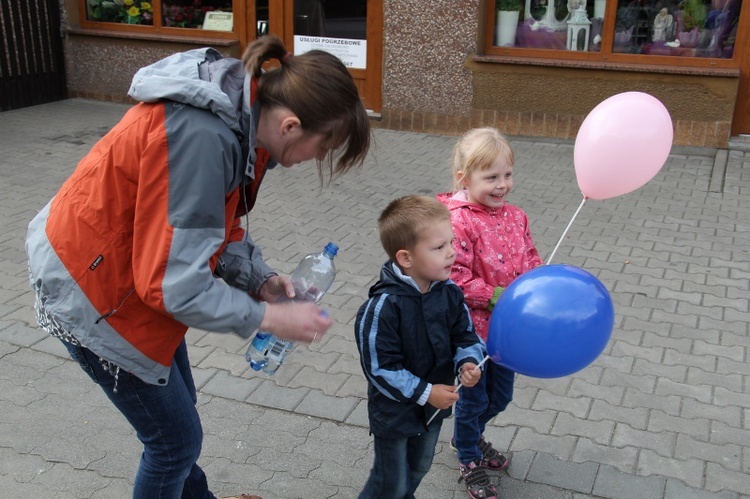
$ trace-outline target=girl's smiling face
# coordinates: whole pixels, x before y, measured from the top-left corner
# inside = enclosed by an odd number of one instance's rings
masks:
[[[513,185],[513,166],[507,164],[504,159],[498,158],[489,168],[475,170],[467,176],[461,176],[462,172],[459,172],[459,180],[462,186],[466,188],[468,200],[470,202],[483,205],[492,208],[498,208],[503,206],[507,194],[511,192]]]

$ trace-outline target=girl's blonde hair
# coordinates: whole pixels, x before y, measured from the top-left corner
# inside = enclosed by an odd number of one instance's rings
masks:
[[[502,159],[511,167],[514,163],[514,153],[506,137],[496,129],[491,127],[474,128],[464,134],[453,148],[452,157],[452,168],[454,187],[455,192],[461,190],[458,173],[463,171],[462,178],[468,177],[475,171],[480,171],[491,167],[498,159]]]

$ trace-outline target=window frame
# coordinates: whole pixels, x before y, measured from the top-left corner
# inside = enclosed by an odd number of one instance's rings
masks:
[[[483,41],[484,52],[476,59],[486,62],[494,60],[508,62],[521,62],[526,61],[537,64],[546,62],[567,65],[582,64],[587,67],[598,67],[604,69],[609,66],[625,65],[642,69],[693,68],[739,69],[740,65],[742,50],[750,50],[750,0],[744,0],[739,16],[733,55],[731,59],[632,54],[612,52],[616,20],[618,0],[607,0],[602,28],[602,38],[601,51],[597,52],[526,48],[522,47],[499,47],[493,45],[493,35],[495,19],[495,0],[484,0],[483,21],[480,21],[484,33],[480,37]]]
[[[232,0],[233,26],[233,31],[217,31],[192,28],[183,28],[162,26],[162,0],[150,0],[153,10],[153,25],[136,25],[123,23],[92,21],[88,19],[87,0],[77,0],[79,11],[79,25],[84,30],[96,31],[102,33],[111,31],[114,36],[123,35],[133,35],[137,38],[149,38],[178,39],[187,38],[192,39],[224,41],[229,43],[245,39],[246,23],[252,20],[245,18],[254,9],[246,9],[246,0]],[[255,22],[253,18],[251,26],[255,26]],[[252,12],[252,18],[256,17]]]

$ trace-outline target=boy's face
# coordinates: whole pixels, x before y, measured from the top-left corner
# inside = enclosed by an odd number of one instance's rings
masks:
[[[444,281],[450,278],[452,266],[455,260],[456,254],[453,247],[453,232],[451,223],[449,219],[434,221],[430,226],[421,231],[418,242],[413,249],[399,251],[398,260],[405,274],[411,277],[417,284],[423,293],[428,292],[430,283],[434,281]]]

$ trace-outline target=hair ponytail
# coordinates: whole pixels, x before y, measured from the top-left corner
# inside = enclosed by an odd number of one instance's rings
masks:
[[[269,60],[274,59],[278,59],[281,63],[288,52],[280,38],[275,35],[266,35],[259,38],[250,44],[246,49],[242,59],[246,71],[256,77],[260,77],[263,73],[262,68],[263,64]]]

